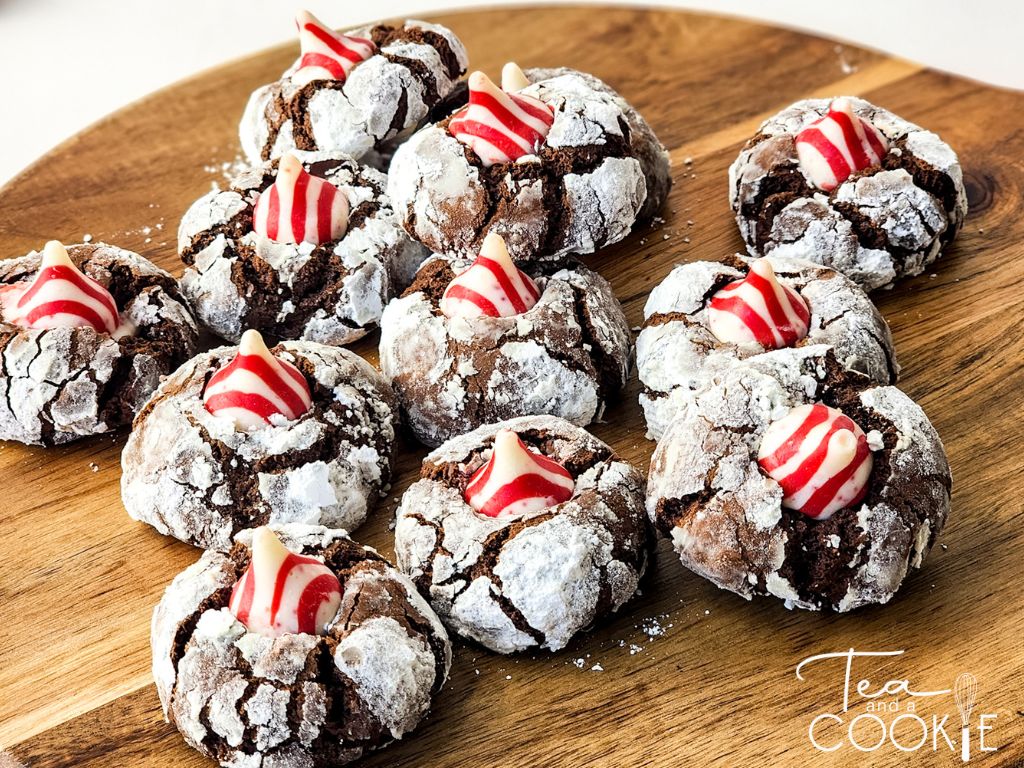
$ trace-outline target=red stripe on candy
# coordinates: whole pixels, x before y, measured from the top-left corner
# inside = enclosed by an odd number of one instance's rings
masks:
[[[489,300],[478,292],[456,283],[451,285],[446,292],[446,298],[456,300],[461,300],[469,302],[478,307],[484,315],[492,317],[500,317],[500,312],[496,306]]]
[[[347,47],[343,41],[333,34],[326,30],[321,28],[313,23],[307,22],[304,28],[327,46],[334,53],[355,63],[357,63],[363,60],[362,55],[353,49]],[[375,45],[370,41],[359,38],[351,38],[353,42],[364,44],[373,49]]]
[[[498,517],[505,508],[525,499],[532,498],[546,499],[551,498],[557,498],[564,493],[565,488],[553,482],[543,475],[537,474],[526,474],[518,477],[496,490],[493,496],[477,511],[482,514],[494,517]]]
[[[290,220],[293,237],[296,242],[301,242],[305,239],[307,211],[307,189],[310,176],[306,173],[300,173],[295,180],[295,184],[292,194],[292,203]]]
[[[347,76],[342,64],[335,59],[325,54],[313,52],[309,52],[303,54],[300,60],[299,68],[321,68],[327,71],[333,79],[340,80],[344,80]]]

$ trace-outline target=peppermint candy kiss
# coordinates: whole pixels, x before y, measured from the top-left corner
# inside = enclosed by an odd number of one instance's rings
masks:
[[[209,380],[203,394],[204,405],[211,414],[233,419],[237,428],[246,431],[271,423],[271,417],[277,415],[293,421],[311,408],[310,386],[299,370],[289,363],[274,357],[267,348],[260,334],[254,330],[248,330],[243,334],[237,354],[230,363],[217,371]]]
[[[474,510],[483,515],[491,517],[507,517],[520,516],[544,509],[566,501],[572,497],[575,483],[568,471],[555,461],[527,448],[514,431],[502,430],[495,435],[491,459],[473,475],[465,491],[465,499]]]
[[[16,285],[6,287],[0,297],[5,322],[31,329],[50,329],[62,327],[90,327],[98,332],[112,334],[119,328],[119,313],[113,297],[102,285],[84,274],[77,268],[60,242],[51,240],[44,247],[39,271],[28,287],[23,289]]]
[[[732,282],[714,294],[708,306],[708,325],[712,333],[722,342],[738,344],[756,342],[768,349],[791,347],[808,334],[811,312],[802,297],[793,290],[779,283],[769,262],[763,258],[754,261],[744,279]]]
[[[309,174],[295,155],[287,154],[280,159],[276,179],[272,185],[257,196],[253,211],[253,231],[279,243],[295,243],[306,242],[316,245],[342,238],[347,228],[349,209],[347,198],[338,188],[325,180]]]
[[[872,125],[854,114],[850,100],[837,99],[831,103],[827,114],[798,133],[795,138],[796,149],[800,164],[815,185],[826,192],[834,189],[854,172],[879,164],[888,150],[888,142],[885,136]]]
[[[526,312],[538,302],[540,292],[533,280],[515,266],[501,237],[495,234],[488,234],[483,243],[480,254],[470,267],[455,277],[446,289],[439,304],[442,313],[449,317],[508,317]]]
[[[294,554],[287,549],[270,529],[264,526],[253,531],[250,564],[240,580],[234,585],[229,602],[229,611],[251,631],[270,637],[279,637],[286,634],[325,634],[327,626],[337,613],[341,599],[340,582],[333,572],[317,559]]]
[[[507,163],[536,152],[546,137],[554,119],[553,109],[539,99],[510,92],[529,84],[519,67],[507,64],[503,75],[503,90],[497,88],[485,74],[477,70],[469,78],[469,104],[451,118],[448,128],[454,137],[474,150],[486,167],[499,163]]]
[[[300,11],[296,17],[296,25],[299,31],[301,55],[298,68],[291,76],[290,80],[299,85],[304,85],[315,80],[337,80],[344,81],[351,70],[356,64],[372,56],[376,51],[376,45],[370,40],[336,33],[307,11]]]
[[[819,404],[800,406],[791,410],[786,416],[770,425],[763,436],[758,455],[758,462],[762,469],[781,485],[784,496],[782,505],[816,519],[827,519],[837,511],[858,503],[865,496],[873,462],[866,436],[859,426],[838,410]]]

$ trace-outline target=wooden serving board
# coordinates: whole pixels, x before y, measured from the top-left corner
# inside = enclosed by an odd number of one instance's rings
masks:
[[[647,293],[679,261],[719,258],[742,247],[727,204],[726,168],[760,121],[799,97],[859,94],[941,134],[961,154],[971,204],[965,229],[933,271],[876,297],[893,330],[906,391],[922,404],[945,441],[956,480],[949,524],[922,572],[911,577],[890,605],[839,617],[788,611],[776,600],[743,601],[684,571],[663,540],[641,598],[564,651],[506,658],[459,644],[450,682],[419,732],[364,761],[369,766],[567,766],[954,765],[961,760],[942,740],[905,753],[889,743],[862,753],[847,742],[831,753],[813,748],[807,726],[818,713],[837,713],[846,723],[865,711],[865,701],[852,689],[849,712],[842,712],[843,666],[837,661],[816,662],[799,681],[794,668],[806,656],[839,651],[906,651],[901,655],[856,660],[851,685],[868,676],[875,691],[888,679],[907,680],[915,692],[949,689],[961,671],[978,679],[976,712],[995,715],[985,741],[999,751],[974,754],[972,762],[1004,767],[1024,762],[1024,624],[1021,571],[1024,536],[1024,384],[1021,319],[1024,308],[1024,130],[1024,96],[937,73],[913,64],[781,29],[680,12],[581,7],[472,12],[435,17],[463,37],[475,67],[494,73],[508,59],[526,66],[572,66],[604,78],[640,109],[672,152],[676,182],[662,221],[644,226],[624,242],[586,259],[611,280],[633,325],[639,325]],[[48,450],[0,443],[0,766],[209,766],[162,718],[150,673],[149,618],[164,587],[200,553],[127,518],[119,498],[119,459],[124,433]],[[180,214],[237,158],[236,124],[249,91],[274,78],[294,59],[290,45],[198,75],[116,113],[57,148],[0,191],[0,257],[15,257],[53,237],[75,243],[87,234],[135,250],[180,275],[174,236]],[[593,430],[627,459],[646,469],[653,445],[645,439],[635,379],[627,395]],[[403,446],[395,489],[356,537],[392,555],[391,522],[397,497],[415,476],[424,450]],[[902,713],[913,700],[922,719],[949,715],[946,733],[959,740],[959,719],[952,695],[897,698]],[[870,748],[879,737],[878,725],[862,719],[854,737]],[[831,747],[846,731],[827,721],[818,735]],[[896,740],[913,747],[921,733],[905,720]],[[354,347],[374,361],[376,336]],[[61,119],[58,109],[31,119]]]

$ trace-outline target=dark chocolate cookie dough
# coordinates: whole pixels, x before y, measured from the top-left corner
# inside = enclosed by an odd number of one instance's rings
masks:
[[[552,414],[582,427],[601,417],[606,406],[625,386],[632,359],[629,326],[608,282],[579,263],[533,273],[542,296],[527,312],[509,317],[448,318],[439,310],[439,302],[451,279],[469,265],[437,257],[424,264],[412,285],[386,308],[381,322],[380,367],[394,388],[415,436],[432,447],[483,424],[529,414]]]
[[[385,303],[425,256],[425,250],[407,237],[384,192],[385,176],[340,154],[296,152],[307,171],[330,182],[345,194],[350,210],[347,229],[340,239],[315,246],[310,243],[279,243],[253,231],[253,207],[255,195],[274,183],[277,161],[253,167],[238,175],[227,190],[211,192],[196,201],[184,215],[178,233],[178,251],[187,268],[180,283],[198,318],[217,335],[236,343],[244,330],[251,328],[278,339],[302,339],[329,344],[347,344],[363,336],[378,323]]]
[[[752,254],[803,258],[840,270],[868,291],[891,286],[897,279],[922,273],[957,234],[968,208],[961,167],[954,151],[937,136],[887,111],[858,98],[850,98],[855,114],[871,123],[888,141],[889,147],[880,164],[856,172],[829,193],[816,188],[798,160],[794,136],[828,111],[830,99],[811,99],[797,102],[764,123],[754,137],[749,140],[730,169],[730,199],[742,235]]]
[[[235,356],[235,347],[223,347],[195,357],[166,379],[138,416],[122,456],[122,498],[129,515],[179,539],[206,548],[226,548],[237,531],[265,524],[308,523],[353,530],[363,522],[375,498],[390,486],[398,408],[392,392],[378,372],[363,359],[343,349],[309,342],[284,342],[271,351],[297,367],[311,386],[312,408],[296,420],[239,432],[231,419],[211,414],[203,405],[202,393],[211,375]]]
[[[633,596],[648,559],[648,535],[643,510],[644,483],[638,471],[617,457],[607,445],[562,419],[544,416],[520,418],[483,427],[446,443],[424,459],[420,480],[407,489],[397,514],[396,557],[400,568],[412,578],[450,629],[495,651],[509,653],[536,647],[559,650],[577,633],[618,608]],[[487,460],[497,430],[512,429],[524,443],[561,464],[575,479],[575,493],[567,502],[521,517],[489,517],[476,513],[463,497],[468,480]]]
[[[262,766],[266,768],[326,768],[343,765],[408,734],[426,715],[433,698],[445,682],[451,662],[451,648],[443,626],[410,581],[373,550],[353,542],[341,531],[312,526],[288,525],[275,529],[291,551],[321,559],[341,581],[341,604],[325,635],[289,634],[272,639],[249,631],[227,609],[232,586],[248,567],[251,530],[240,533],[228,552],[209,551],[173,580],[153,613],[152,630],[153,675],[165,716],[174,724],[191,746],[225,766]]]
[[[720,262],[695,262],[677,266],[651,293],[644,310],[645,321],[636,343],[638,372],[643,387],[640,396],[650,438],[659,439],[673,418],[705,382],[739,360],[776,353],[755,342],[736,344],[720,342],[708,327],[708,306],[712,296],[720,289],[746,275],[752,261],[737,255]],[[795,343],[798,347],[820,344],[831,346],[838,361],[882,384],[895,384],[899,372],[889,327],[867,296],[850,280],[834,270],[805,260],[767,257],[780,283],[795,290],[811,310],[807,335]]]
[[[32,329],[0,321],[0,440],[14,440],[28,444],[55,445],[106,432],[128,424],[164,376],[194,354],[198,330],[171,275],[137,254],[106,244],[71,245],[66,250],[77,268],[108,290],[118,307],[122,328],[112,335],[88,327]],[[41,258],[37,252],[26,256],[0,262],[0,286],[11,286],[32,279],[39,270]]]
[[[894,386],[877,386],[861,375],[844,370],[831,354],[806,346],[756,358],[725,372],[696,395],[691,406],[672,422],[653,455],[648,482],[647,511],[658,529],[671,540],[685,566],[721,587],[749,599],[755,595],[774,595],[791,607],[843,611],[890,601],[911,569],[919,569],[945,524],[950,504],[951,475],[941,440],[920,407]],[[841,411],[865,431],[873,462],[864,499],[821,520],[782,507],[783,490],[758,464],[758,449],[766,429],[794,407],[818,402]]]
[[[450,94],[466,70],[468,59],[462,43],[448,28],[412,19],[399,26],[381,25],[351,31],[346,34],[373,40],[378,52],[355,65],[344,80],[319,79],[300,85],[290,80],[298,65],[298,61],[276,82],[258,88],[250,98],[238,130],[244,153],[252,164],[276,158],[291,149],[344,153],[358,158],[386,147],[386,143],[421,124],[431,110]]]
[[[389,194],[411,235],[437,253],[465,257],[476,255],[486,233],[502,234],[512,256],[521,263],[558,259],[568,253],[587,253],[625,238],[635,222],[652,215],[662,206],[671,184],[668,154],[640,114],[604,83],[591,75],[565,69],[531,69],[524,72],[532,84],[521,93],[538,99],[554,108],[554,122],[538,154],[485,167],[477,155],[449,133],[446,119],[422,129],[397,149],[389,171]]]

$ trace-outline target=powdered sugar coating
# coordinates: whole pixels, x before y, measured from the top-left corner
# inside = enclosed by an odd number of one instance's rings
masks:
[[[309,381],[313,395],[313,407],[296,421],[281,421],[249,432],[237,431],[229,418],[214,416],[203,406],[202,393],[209,374],[231,360],[237,349],[226,346],[193,358],[163,382],[137,420],[122,455],[122,499],[130,517],[153,525],[159,531],[204,548],[227,548],[236,532],[255,525],[301,523],[353,530],[365,520],[373,498],[389,488],[398,411],[392,392],[378,372],[359,357],[343,349],[307,342],[285,342],[271,350],[282,359],[296,365]]]
[[[395,29],[367,27],[345,33],[362,38],[376,37],[382,44],[376,54],[357,64],[344,81],[318,80],[302,86],[293,82],[290,77],[298,68],[298,60],[283,74],[280,81],[260,87],[251,95],[238,129],[243,151],[252,164],[278,157],[294,148],[344,153],[359,158],[376,149],[389,140],[419,125],[434,106],[448,95],[468,65],[468,57],[460,40],[447,27],[416,20],[407,20],[402,27]]]
[[[967,211],[967,201],[961,168],[955,152],[937,136],[867,101],[850,97],[855,113],[883,133],[891,146],[881,166],[854,174],[828,195],[816,188],[799,164],[793,139],[797,132],[826,113],[831,99],[810,99],[797,102],[764,123],[755,138],[746,145],[730,169],[731,203],[750,253],[802,258],[836,268],[867,290],[890,287],[896,279],[919,274],[940,255],[941,249],[955,236]],[[761,224],[761,210],[770,205],[773,213]]]
[[[643,478],[637,470],[617,458],[605,444],[562,419],[536,415],[488,425],[450,441],[425,457],[422,478],[408,489],[396,514],[396,556],[399,567],[413,578],[451,630],[504,654],[539,646],[555,651],[565,646],[573,636],[632,597],[647,563],[647,536],[643,518]],[[463,499],[460,484],[489,459],[491,442],[498,429],[510,429],[573,472],[576,483],[573,498],[561,504],[520,518],[490,518],[477,514]]]
[[[638,218],[651,215],[662,205],[670,185],[668,154],[639,114],[623,99],[595,77],[567,69],[525,71],[532,84],[521,92],[553,107],[554,121],[538,154],[521,157],[516,163],[483,171],[479,158],[448,132],[446,121],[421,129],[397,150],[389,170],[389,193],[410,234],[436,252],[452,256],[473,257],[488,231],[503,235],[513,257],[519,261],[556,260],[568,253],[587,253],[624,238]]]
[[[439,295],[423,282],[416,282],[406,295],[389,303],[381,320],[380,367],[398,396],[415,436],[432,447],[485,423],[523,415],[551,413],[582,427],[601,417],[607,402],[625,386],[631,362],[630,334],[627,321],[606,280],[581,265],[572,264],[552,274],[535,278],[541,293],[538,303],[522,314],[509,317],[447,318],[438,308]],[[448,262],[438,257],[420,273],[426,275],[437,268],[444,281],[468,268],[469,261]]]
[[[677,266],[650,294],[644,310],[645,324],[636,341],[638,374],[644,387],[639,396],[650,438],[659,439],[671,421],[703,384],[736,361],[771,353],[755,342],[739,345],[722,343],[710,332],[707,322],[707,307],[712,295],[726,284],[743,277],[748,259],[739,256],[729,263],[695,262]],[[773,256],[767,257],[781,283],[795,289],[807,303],[812,315],[808,333],[800,345],[829,345],[843,366],[864,374],[879,384],[895,383],[899,372],[889,327],[868,297],[848,278],[831,269],[807,261]]]
[[[325,636],[294,634],[271,639],[249,631],[226,609],[229,590],[247,565],[251,531],[241,532],[231,553],[209,551],[172,581],[154,612],[152,627],[153,672],[165,716],[174,723],[190,745],[224,765],[285,766],[323,766],[343,764],[408,733],[423,719],[450,669],[451,649],[443,625],[410,581],[369,548],[355,544],[341,531],[314,526],[288,525],[274,528],[289,550],[323,560],[341,580],[343,594],[339,609]],[[342,698],[345,706],[331,705]]]
[[[68,253],[83,272],[114,293],[122,326],[114,336],[96,332],[91,327],[31,329],[0,321],[0,440],[14,440],[28,444],[55,445],[106,432],[129,423],[164,375],[194,353],[198,330],[171,276],[138,254],[104,243],[68,246]],[[29,283],[40,269],[41,255],[35,251],[25,256],[0,262],[0,286]],[[114,391],[108,391],[109,382],[122,380]]]
[[[213,191],[196,201],[181,219],[177,247],[187,265],[181,285],[202,323],[226,340],[237,341],[245,329],[254,327],[277,337],[298,338],[329,344],[347,344],[361,337],[379,322],[383,308],[398,284],[406,282],[411,268],[421,263],[427,252],[408,238],[383,191],[386,183],[384,175],[339,153],[295,152],[307,169],[333,183],[347,198],[351,214],[349,228],[340,240],[322,245],[277,243],[252,230],[252,208],[257,193],[271,184],[275,165],[268,163],[245,170],[234,179],[229,190]]]
[[[889,602],[910,568],[918,568],[944,524],[949,510],[950,474],[942,443],[920,407],[893,386],[875,386],[857,374],[843,373],[824,347],[804,347],[758,356],[724,371],[695,395],[690,405],[670,424],[653,455],[648,482],[647,512],[660,530],[670,537],[685,566],[719,586],[749,599],[754,595],[775,595],[790,607],[847,611],[868,604]],[[782,490],[757,464],[757,450],[766,427],[798,405],[822,401],[844,412],[863,428],[875,453],[867,498],[855,508],[840,511],[827,520],[814,520],[781,508]]]

